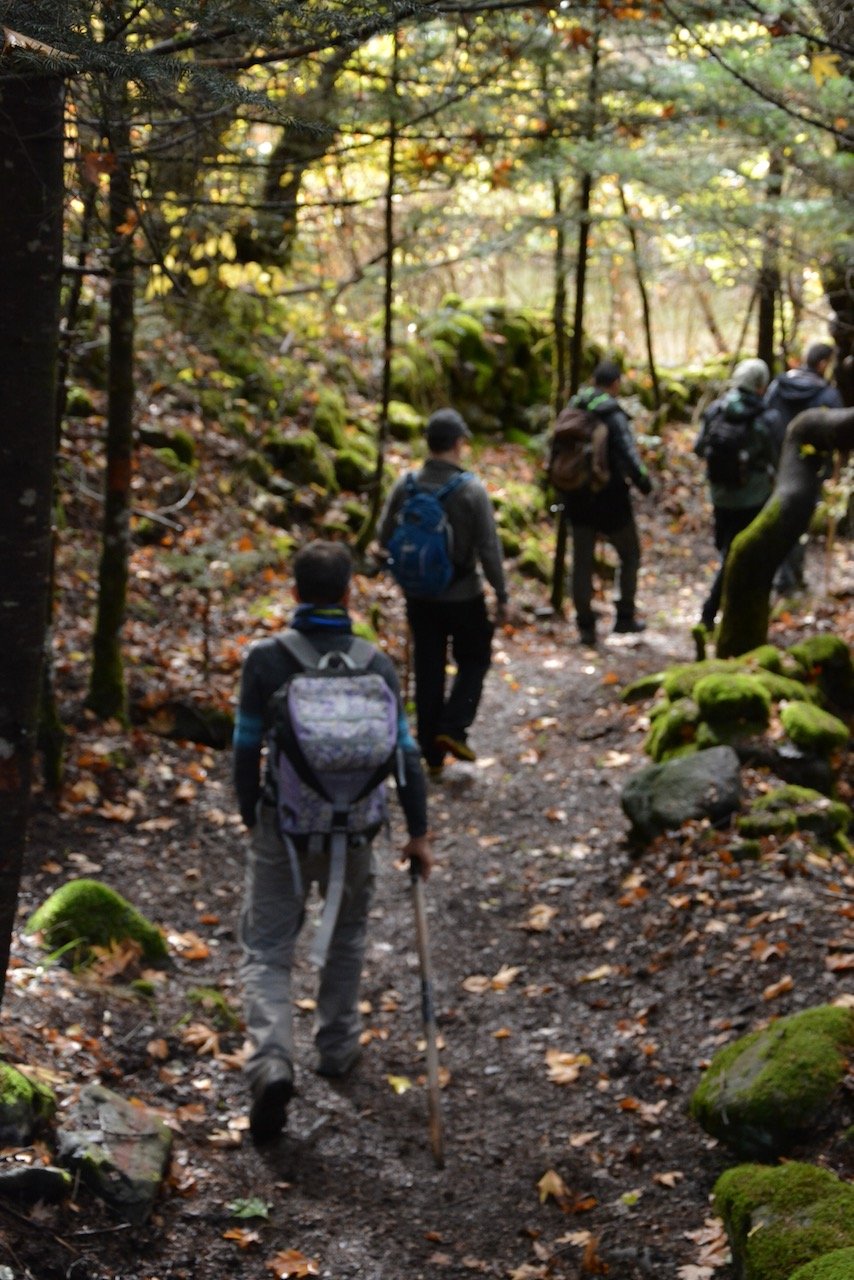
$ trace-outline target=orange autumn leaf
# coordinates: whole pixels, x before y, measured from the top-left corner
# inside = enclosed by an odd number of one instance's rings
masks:
[[[762,998],[766,1001],[770,1001],[776,998],[780,995],[792,991],[794,987],[794,981],[790,975],[786,975],[776,983],[771,984],[764,989]]]
[[[320,1267],[317,1261],[307,1258],[299,1250],[289,1249],[278,1253],[272,1258],[265,1262],[265,1269],[270,1270],[278,1280],[286,1280],[290,1277],[302,1277],[320,1275]]]
[[[247,1248],[260,1243],[260,1236],[258,1232],[253,1230],[237,1227],[226,1230],[223,1234],[223,1239],[236,1241],[240,1248]]]

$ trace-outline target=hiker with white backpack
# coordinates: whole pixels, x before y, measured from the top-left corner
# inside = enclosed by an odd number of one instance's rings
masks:
[[[297,553],[293,568],[298,606],[289,630],[253,644],[244,661],[234,737],[234,781],[241,817],[251,832],[241,930],[247,1032],[254,1048],[246,1066],[251,1095],[250,1130],[256,1142],[272,1140],[281,1132],[294,1086],[291,969],[311,883],[316,882],[325,901],[311,953],[320,971],[315,1037],[318,1073],[333,1078],[345,1076],[360,1056],[358,996],[374,877],[372,841],[385,821],[385,778],[394,773],[409,837],[402,851],[426,880],[432,864],[424,780],[418,752],[402,708],[397,677],[389,657],[354,634],[347,609],[353,560],[344,544],[316,540]]]
[[[481,481],[463,466],[463,450],[472,436],[463,417],[451,407],[435,411],[427,422],[426,439],[429,456],[420,471],[401,476],[390,492],[378,526],[378,543],[404,592],[414,648],[415,694],[418,740],[431,777],[439,778],[447,755],[470,762],[477,758],[467,736],[476,715],[489,666],[494,625],[488,614],[481,572],[496,593],[495,621],[506,619],[507,596],[502,557],[491,500]],[[457,669],[446,695],[446,671],[449,649]]]

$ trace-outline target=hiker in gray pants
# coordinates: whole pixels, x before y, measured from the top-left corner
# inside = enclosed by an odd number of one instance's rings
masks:
[[[392,691],[397,707],[397,749],[403,765],[397,789],[410,835],[402,853],[419,864],[422,876],[428,876],[433,859],[427,829],[426,789],[418,751],[402,711],[395,669],[387,656],[353,636],[347,605],[353,560],[344,544],[318,541],[303,548],[294,560],[295,596],[299,604],[289,632],[252,645],[244,661],[234,739],[234,781],[241,815],[251,834],[240,935],[243,951],[241,972],[246,998],[246,1024],[254,1048],[246,1067],[251,1092],[250,1129],[256,1141],[273,1139],[281,1132],[294,1083],[291,972],[296,941],[304,920],[306,895],[313,881],[326,899],[331,880],[331,836],[311,834],[289,836],[282,831],[276,785],[269,757],[263,779],[261,772],[262,749],[272,723],[271,698],[287,679],[305,669],[283,641],[297,632],[320,654],[368,652],[367,670],[380,676]],[[358,996],[374,877],[372,842],[382,822],[382,800],[364,830],[348,830],[340,903],[330,930],[320,975],[315,1036],[318,1072],[331,1078],[345,1075],[360,1055]]]

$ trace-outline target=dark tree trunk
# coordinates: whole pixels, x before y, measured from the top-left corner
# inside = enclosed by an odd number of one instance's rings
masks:
[[[654,358],[651,317],[648,295],[644,278],[638,237],[622,184],[619,187],[620,197],[631,245],[633,262],[642,308],[649,374],[651,378],[655,408],[659,409],[661,405],[661,395],[657,369]]]
[[[130,137],[126,95],[117,95],[114,119],[110,126],[110,142],[116,163],[110,179],[110,267],[108,406],[104,511],[97,614],[88,705],[102,718],[126,718],[126,695],[121,648],[121,635],[126,607],[130,534],[129,525],[133,440],[134,279],[133,232],[135,223],[130,158]]]
[[[722,618],[717,644],[717,655],[723,657],[737,656],[766,642],[770,611],[769,602],[774,572],[807,528],[821,488],[820,470],[825,457],[835,450],[848,450],[854,447],[854,409],[834,409],[817,408],[801,413],[789,424],[782,449],[774,491],[759,516],[734,540],[728,556],[723,587]]]
[[[554,177],[552,185],[556,237],[555,242],[554,267],[553,326],[554,369],[553,384],[553,406],[556,413],[560,412],[566,401],[568,380],[567,373],[567,340],[566,321],[567,301],[566,278],[566,238],[563,220],[563,191],[560,179]]]
[[[777,311],[777,301],[781,288],[781,279],[779,267],[779,232],[776,219],[768,219],[763,246],[762,261],[758,278],[758,297],[759,301],[758,316],[757,354],[773,372],[775,365],[775,322]],[[772,202],[782,194],[783,166],[781,157],[774,153],[771,158],[767,186],[767,197]]]
[[[0,200],[0,243],[3,255],[3,285],[0,291],[0,383],[3,407],[0,455],[3,501],[0,505],[0,598],[3,602],[2,669],[0,676],[0,997],[4,986],[22,869],[40,681],[48,615],[53,464],[55,453],[55,397],[63,203],[63,83],[58,79],[6,75],[0,78],[0,167],[5,195]]]
[[[357,538],[356,547],[359,552],[364,552],[371,541],[379,516],[383,500],[382,486],[388,430],[388,416],[391,393],[391,367],[394,344],[393,323],[395,234],[394,207],[397,161],[397,111],[399,39],[396,31],[394,39],[390,91],[389,136],[387,163],[387,177],[384,210],[385,253],[383,356],[380,415],[377,439],[377,453],[375,469],[371,484],[369,512]]]

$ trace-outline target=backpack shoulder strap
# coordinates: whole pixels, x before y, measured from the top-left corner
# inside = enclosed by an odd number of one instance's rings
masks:
[[[305,634],[295,630],[289,630],[275,637],[277,642],[304,669],[315,669],[319,664],[321,655]]]
[[[450,478],[434,495],[440,502],[444,502],[450,495],[463,485],[473,478],[473,473],[468,471],[461,471]]]

